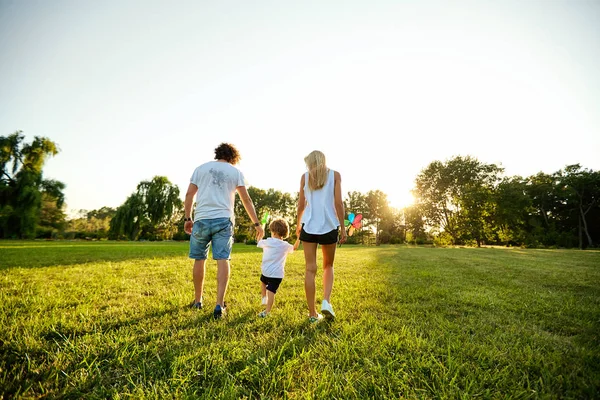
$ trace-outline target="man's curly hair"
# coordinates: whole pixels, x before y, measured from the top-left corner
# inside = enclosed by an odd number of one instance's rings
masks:
[[[221,159],[226,161],[233,165],[237,164],[240,161],[241,157],[239,152],[235,146],[231,144],[227,143],[221,143],[215,150],[215,160],[219,160]]]

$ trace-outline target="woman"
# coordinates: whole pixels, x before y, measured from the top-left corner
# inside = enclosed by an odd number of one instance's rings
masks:
[[[317,312],[315,304],[315,281],[317,269],[317,246],[321,245],[323,260],[323,298],[321,310],[326,319],[334,320],[335,316],[330,300],[333,286],[334,274],[333,267],[337,242],[344,243],[347,238],[344,226],[344,219],[345,213],[342,199],[341,176],[339,172],[329,169],[326,164],[325,154],[316,150],[304,158],[308,170],[301,178],[298,206],[297,227],[296,233],[303,245],[306,266],[305,279],[305,290],[309,314],[309,322],[316,322],[324,317]]]

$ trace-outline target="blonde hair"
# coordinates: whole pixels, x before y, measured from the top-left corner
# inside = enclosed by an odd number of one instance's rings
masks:
[[[304,160],[309,172],[308,187],[312,190],[317,190],[322,188],[326,184],[329,169],[327,168],[325,155],[321,152],[317,150],[314,150],[304,158]]]
[[[289,235],[289,226],[286,220],[285,220],[281,218],[275,218],[269,225],[269,230],[274,233],[275,233],[283,239],[286,239]]]

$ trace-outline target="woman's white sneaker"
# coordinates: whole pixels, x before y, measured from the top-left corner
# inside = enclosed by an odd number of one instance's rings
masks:
[[[325,319],[330,320],[334,320],[335,318],[335,314],[331,305],[327,300],[323,300],[322,303],[321,308],[321,312],[324,316]]]

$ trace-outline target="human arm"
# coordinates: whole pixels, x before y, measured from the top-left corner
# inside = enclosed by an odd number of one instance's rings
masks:
[[[336,213],[339,221],[340,227],[340,237],[339,242],[340,244],[346,242],[347,238],[347,235],[344,223],[345,217],[345,212],[344,205],[342,199],[341,179],[341,175],[338,171],[334,171],[334,178],[335,182],[334,187],[334,201]]]
[[[301,178],[299,194],[297,209],[297,218],[296,233],[298,239],[302,228],[301,220],[302,222],[302,216],[305,209],[306,204],[306,200],[304,191],[305,179],[304,173]]]
[[[236,189],[239,195],[243,205],[257,232],[256,240],[259,241],[263,238],[265,233],[264,228],[260,222],[255,210],[255,208],[251,198],[245,186],[238,186]]]
[[[187,190],[184,203],[184,216],[185,220],[184,225],[184,230],[187,234],[191,234],[193,226],[193,221],[187,219],[191,217],[191,213],[194,197],[198,190],[198,186],[192,183],[190,183]]]

